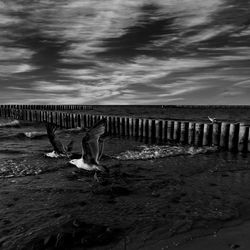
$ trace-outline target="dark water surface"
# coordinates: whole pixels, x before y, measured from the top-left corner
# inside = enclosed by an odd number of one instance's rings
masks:
[[[112,105],[101,105],[97,106],[94,106],[93,110],[88,111],[88,113],[99,114],[119,115],[128,116],[142,117],[160,119],[180,120],[209,122],[208,116],[212,117],[216,117],[218,121],[239,122],[250,122],[250,106],[246,106],[243,108],[235,106],[225,108],[218,106],[208,106],[200,107],[202,106],[187,107],[165,106],[163,109],[161,105]]]
[[[54,151],[47,137],[45,126],[42,124],[27,123],[15,120],[8,120],[0,119],[0,138],[1,142],[0,147],[0,177],[8,177],[23,176],[33,174],[38,174],[52,169],[56,169],[61,166],[66,166],[68,163],[68,159],[52,159],[45,156],[45,153]],[[166,158],[173,157],[172,164],[182,164],[183,160],[179,155],[186,155],[191,156],[198,154],[202,154],[201,159],[205,168],[211,167],[212,161],[218,159],[219,166],[220,170],[224,167],[228,168],[228,164],[233,165],[233,168],[237,169],[248,160],[249,156],[240,154],[234,155],[230,153],[218,152],[216,148],[209,147],[197,148],[186,146],[176,146],[166,145],[162,146],[150,145],[146,145],[142,142],[131,139],[111,137],[105,143],[104,155],[110,156],[122,161],[131,160],[146,160],[158,164],[165,161]],[[57,137],[65,144],[74,139],[73,152],[81,156],[81,143],[82,133],[67,132],[59,132]],[[206,159],[208,153],[210,158]],[[195,164],[191,159],[191,164]],[[163,158],[159,160],[155,159]]]
[[[52,148],[46,135],[44,125],[20,123],[12,127],[5,125],[11,121],[1,120],[0,135],[0,171],[1,185],[0,194],[1,198],[0,209],[0,235],[4,237],[2,243],[5,249],[44,249],[44,243],[48,237],[56,238],[62,230],[71,235],[75,235],[71,225],[75,218],[79,221],[90,223],[85,225],[100,225],[104,228],[108,227],[111,236],[105,244],[115,245],[114,249],[128,249],[167,249],[187,240],[171,240],[172,236],[188,232],[190,239],[217,232],[223,224],[236,220],[249,218],[250,210],[249,196],[250,168],[250,154],[235,154],[213,150],[206,150],[202,148],[167,146],[162,147],[146,145],[141,142],[130,139],[110,137],[105,143],[104,156],[101,163],[109,168],[110,172],[108,176],[99,175],[101,183],[96,183],[93,178],[93,173],[79,173],[74,166],[68,164],[69,159],[65,158],[56,159],[45,157],[45,152],[51,152]],[[73,152],[80,157],[82,134],[65,131],[57,135],[63,143],[74,140]],[[94,247],[100,235],[90,234]],[[113,231],[117,227],[122,233],[117,237]],[[154,157],[148,158],[151,154],[166,156],[161,158]],[[28,138],[26,132],[33,132],[34,138]],[[73,246],[78,239],[74,238],[69,244]],[[104,246],[97,249],[112,249]],[[143,157],[138,158],[141,153]],[[116,156],[125,157],[121,159]]]

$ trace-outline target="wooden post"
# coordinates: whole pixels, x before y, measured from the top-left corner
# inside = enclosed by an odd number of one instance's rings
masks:
[[[181,122],[181,126],[180,131],[181,129],[180,136],[180,141],[182,144],[186,144],[188,141],[188,122],[183,122],[185,121]]]
[[[42,111],[40,110],[36,112],[38,112],[38,121],[42,122]],[[19,113],[20,115],[20,110]]]
[[[62,116],[61,112],[58,112],[56,118],[56,123],[61,129],[62,127]]]
[[[174,128],[173,139],[175,142],[179,142],[180,138],[180,127],[181,123],[178,121],[174,121]]]
[[[138,135],[141,140],[143,137],[143,119],[141,118],[139,118],[138,134]]]
[[[67,117],[66,113],[63,113],[63,127],[65,128],[69,128],[67,127],[68,125]]]
[[[56,115],[56,123],[61,129],[62,127],[62,119],[61,112],[58,112],[57,110]]]
[[[114,130],[113,132],[113,128],[112,124],[113,126],[112,121],[112,116],[108,116],[108,122],[109,128],[108,129],[110,134],[113,135]]]
[[[239,134],[238,147],[238,151],[241,152],[245,152],[247,151],[248,143],[248,137],[249,129],[244,123],[240,123],[239,130]]]
[[[34,110],[31,111],[32,113],[31,117],[32,115],[32,121],[36,121],[37,122],[38,121],[37,117],[37,113],[36,110],[32,109]]]
[[[86,114],[86,121],[87,125],[86,123],[87,127],[88,129],[91,125],[89,124],[91,124],[90,119],[90,115],[88,114]]]
[[[52,116],[52,112],[50,111],[48,111],[47,114],[47,122],[51,123]]]
[[[213,123],[212,139],[212,143],[213,145],[218,146],[220,142],[220,130],[221,124],[219,123]]]
[[[237,151],[238,137],[239,128],[239,124],[237,123],[233,124],[230,124],[229,131],[229,140],[228,147],[230,151]]]
[[[125,136],[128,137],[130,136],[129,131],[130,131],[129,128],[129,117],[126,117],[125,120]]]
[[[119,127],[120,129],[119,124],[119,120],[117,116],[114,116],[113,119],[113,124],[116,137],[117,136],[121,135],[120,134]]]
[[[167,142],[167,128],[168,130],[167,121],[165,120],[163,120],[163,125],[161,126],[163,126],[162,130],[163,132],[162,137],[162,141],[163,143]]]
[[[46,115],[44,109],[41,113],[41,120],[42,122],[46,122]],[[23,116],[24,114],[24,109],[23,111]]]
[[[173,136],[174,122],[170,120],[171,121],[167,121],[167,139],[171,141],[172,139],[173,141]]]
[[[124,136],[124,117],[118,117],[119,121],[119,123],[120,129],[119,127],[120,136]]]
[[[137,139],[139,136],[139,119],[138,118],[134,118],[134,132],[133,133],[135,138]]]
[[[72,114],[74,113],[70,114],[70,128],[74,128],[75,127],[75,123],[74,114]]]
[[[195,126],[195,145],[198,146],[202,146],[203,132],[204,124],[200,123],[196,123]]]
[[[30,121],[30,114],[28,108],[26,111],[26,119],[24,120],[29,121]]]
[[[76,113],[73,114],[74,122],[74,126],[75,128],[79,127],[78,124],[78,114]]]
[[[47,109],[46,114],[46,121],[49,122],[50,122],[50,112],[48,110],[50,109]]]
[[[133,118],[129,118],[129,136],[132,137],[133,135]]]
[[[128,133],[128,130],[127,117],[122,117],[122,123],[123,133],[122,131],[123,136],[127,137]]]
[[[91,114],[87,115],[89,116],[89,127],[92,127],[93,125],[93,118]]]
[[[113,135],[117,135],[116,119],[116,117],[114,116],[111,117],[112,129],[112,133]]]
[[[225,122],[222,122],[221,124],[221,128],[220,143],[220,147],[224,149],[228,149],[229,132],[229,124]]]
[[[162,140],[162,121],[160,120],[155,120],[155,139],[156,143],[160,143]]]
[[[188,144],[190,145],[194,144],[195,132],[195,123],[193,122],[189,122],[188,129]]]
[[[250,128],[248,124],[248,152],[250,152]]]
[[[142,138],[144,138],[144,141],[147,143],[149,139],[149,136],[151,137],[151,134],[149,135],[149,123],[148,119],[143,118],[145,119],[143,119],[142,130]]]
[[[212,124],[205,123],[204,126],[203,134],[203,138],[202,145],[204,146],[208,146],[212,144]]]
[[[25,109],[23,115],[23,120],[27,120],[27,109]]]
[[[148,122],[146,132],[147,133],[146,136],[148,138],[147,142],[155,143],[156,141],[156,133],[155,120],[153,119],[148,119]]]
[[[80,114],[76,114],[76,125],[77,127],[81,127],[81,115]]]
[[[83,115],[84,123],[84,127],[87,128],[88,128],[88,115],[86,114]]]

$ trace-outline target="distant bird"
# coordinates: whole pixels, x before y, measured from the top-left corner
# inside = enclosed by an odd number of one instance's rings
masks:
[[[102,156],[103,152],[104,144],[104,139],[100,136],[104,136],[105,130],[107,123],[106,119],[103,119],[98,122],[91,128],[87,131],[85,133],[82,139],[82,144],[81,142],[82,150],[82,157],[79,159],[74,159],[70,160],[70,163],[76,166],[77,168],[86,170],[91,171],[100,171],[104,172],[108,170],[104,167],[100,165],[100,160]],[[95,180],[99,180],[95,172],[95,177],[94,175]]]
[[[54,158],[59,158],[57,157],[64,156],[69,157],[71,150],[72,152],[73,144],[73,140],[70,141],[66,146],[61,143],[58,139],[55,134],[55,132],[57,128],[55,125],[48,123],[46,123],[46,127],[48,138],[53,147],[53,151],[50,153],[46,153],[46,156]]]
[[[212,123],[216,123],[217,121],[215,117],[212,118],[208,116],[208,118],[211,122]]]

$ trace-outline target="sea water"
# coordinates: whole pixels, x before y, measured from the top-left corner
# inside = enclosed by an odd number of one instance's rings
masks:
[[[35,175],[54,170],[55,171],[59,168],[67,166],[69,159],[65,158],[57,159],[53,159],[45,156],[46,153],[54,151],[48,139],[45,126],[41,123],[32,123],[8,119],[8,120],[0,118],[0,178],[19,177],[27,175]],[[233,158],[236,168],[240,168],[242,162],[248,161],[249,155],[236,154],[237,156],[223,152],[219,152],[218,148],[214,147],[201,147],[197,148],[192,146],[170,145],[147,145],[140,141],[136,141],[132,138],[128,139],[110,136],[105,143],[104,154],[108,155],[109,157],[118,161],[155,160],[163,161],[167,157],[174,157],[174,162],[184,161],[179,156],[183,156],[191,157],[198,154],[204,154],[204,160],[206,154],[213,154],[215,159],[221,159],[222,165],[226,165],[227,161]],[[61,142],[66,144],[73,139],[74,143],[73,148],[73,152],[81,156],[81,140],[84,132],[68,132],[64,130],[58,132],[57,137]]]

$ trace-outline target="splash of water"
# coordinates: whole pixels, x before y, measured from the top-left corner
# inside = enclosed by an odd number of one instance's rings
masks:
[[[214,152],[218,150],[218,148],[216,147],[207,147],[209,146],[203,147],[183,146],[179,146],[163,145],[164,146],[153,145],[149,146],[145,145],[141,145],[143,146],[139,146],[136,150],[128,150],[119,154],[115,156],[116,159],[121,160],[142,160],[153,159],[182,155],[192,155],[204,153]]]

